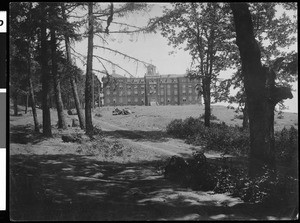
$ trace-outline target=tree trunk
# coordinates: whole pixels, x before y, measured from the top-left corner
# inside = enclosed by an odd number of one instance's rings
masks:
[[[58,128],[61,129],[66,129],[67,127],[63,109],[63,104],[61,94],[60,82],[60,78],[58,77],[57,66],[57,61],[56,56],[57,58],[56,51],[57,46],[56,43],[56,36],[55,31],[52,27],[50,31],[51,39],[51,51],[52,71],[52,75],[54,86],[55,99],[57,111],[58,119]]]
[[[261,56],[259,47],[254,37],[252,20],[247,3],[231,3],[230,5],[233,12],[236,32],[236,42],[239,49],[242,65],[242,74],[244,77],[244,83],[248,108],[250,133],[250,150],[249,175],[253,177],[258,174],[262,173],[264,164],[271,168],[275,168],[274,127],[274,108],[279,99],[283,99],[288,97],[292,97],[290,92],[284,95],[281,90],[277,90],[275,86],[275,73],[262,66],[261,61]]]
[[[25,112],[23,113],[27,114],[28,110],[28,102],[29,96],[27,91],[26,94],[26,99]]]
[[[46,16],[45,3],[40,3],[41,5],[41,15],[45,15],[43,16],[41,18],[41,54],[41,71],[42,75],[41,80],[42,78],[42,99],[43,121],[43,135],[47,137],[52,137],[51,122],[51,117],[49,104],[50,98],[50,76],[48,70],[48,65],[47,44],[47,40],[46,25],[45,16]]]
[[[29,90],[32,109],[32,113],[34,121],[34,130],[37,134],[38,133],[40,132],[39,127],[39,123],[37,117],[36,104],[34,94],[34,90],[31,75],[31,65],[30,54],[28,57],[28,74]]]
[[[89,1],[88,6],[88,44],[87,61],[86,76],[85,97],[85,109],[86,129],[86,134],[92,134],[93,132],[92,116],[91,112],[92,106],[91,108],[92,102],[92,76],[93,56],[93,20],[94,22],[93,15],[93,3]]]
[[[33,84],[30,76],[29,78],[29,82],[30,92],[30,96],[32,108],[32,113],[34,121],[34,128],[35,132],[39,133],[40,132],[39,129],[39,123],[37,117],[36,105],[35,100],[33,86]]]
[[[14,111],[14,116],[18,116],[18,95],[16,92],[13,96]]]
[[[77,84],[76,83],[75,78],[73,74],[71,74],[70,77],[70,82],[73,94],[75,105],[79,121],[80,127],[82,129],[86,128],[85,127],[85,123],[82,111],[78,94]],[[68,66],[70,66],[71,68],[72,63],[70,46],[70,42],[69,37],[67,33],[65,33],[64,38],[65,36],[66,54]],[[65,22],[67,21],[67,19],[65,13],[65,8],[64,3],[61,4],[62,8],[62,15]]]
[[[100,88],[100,84],[102,83],[99,83],[98,88],[98,107],[101,107],[101,102],[100,91],[101,93]]]
[[[205,77],[203,81],[203,90],[204,106],[205,106],[204,111],[205,109],[204,118],[204,124],[206,127],[210,127],[211,110],[211,106],[210,87],[210,81],[206,80],[209,78]]]
[[[95,107],[95,92],[94,87],[95,89],[95,82],[94,84],[95,80],[94,81],[95,78],[93,73],[92,76],[92,108],[94,111]]]

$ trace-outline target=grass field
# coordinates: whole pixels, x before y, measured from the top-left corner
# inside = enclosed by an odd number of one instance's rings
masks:
[[[123,126],[126,126],[132,129],[139,129],[143,128],[148,129],[155,129],[164,130],[167,124],[171,122],[174,119],[184,119],[190,117],[198,117],[204,114],[204,105],[187,105],[183,106],[118,106],[119,109],[128,108],[134,113],[132,115],[124,116],[126,115],[113,116],[112,112],[116,107],[104,107],[95,109],[95,112],[99,112],[103,117],[108,119],[116,124]],[[218,118],[217,122],[224,122],[228,125],[242,125],[242,119],[236,118],[235,115],[242,115],[242,112],[236,113],[234,109],[228,109],[227,107],[219,105],[212,105],[212,114]],[[283,112],[283,118],[278,118],[277,112],[275,112],[275,130],[280,130],[285,127],[289,129],[292,125],[298,129],[298,113],[291,113]]]

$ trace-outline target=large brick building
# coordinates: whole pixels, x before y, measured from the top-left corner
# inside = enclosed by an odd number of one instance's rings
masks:
[[[128,78],[118,75],[113,72],[112,77],[108,80],[106,77],[102,79],[104,84],[103,94],[104,96],[104,106],[136,105],[173,105],[196,104],[202,104],[201,95],[198,94],[199,80],[191,80],[184,75],[157,75],[155,66],[149,65],[147,68],[147,72],[144,77],[138,78]]]

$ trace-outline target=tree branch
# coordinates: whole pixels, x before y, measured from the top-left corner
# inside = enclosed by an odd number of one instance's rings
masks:
[[[109,60],[99,56],[95,55],[93,55],[98,61],[103,60],[107,62],[112,64],[113,65],[114,65],[127,73],[132,77],[134,77],[130,72],[123,68],[119,65]]]
[[[107,47],[96,45],[93,46],[96,48],[100,48],[111,51],[112,52],[119,54],[125,57],[135,61],[138,62],[139,62],[145,65],[145,66],[150,65],[149,63],[142,61],[136,58],[130,56],[121,52]]]

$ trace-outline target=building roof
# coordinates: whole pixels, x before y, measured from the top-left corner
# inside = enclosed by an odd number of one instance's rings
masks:
[[[186,77],[186,74],[162,74],[164,75],[148,76],[146,77],[152,77],[167,78],[175,78],[182,77]],[[128,77],[126,77],[125,76],[114,73],[110,75],[112,76],[110,77],[117,78],[125,78],[127,79]],[[129,78],[129,79],[134,78],[145,78],[143,77],[129,77]]]
[[[179,75],[175,74],[164,74],[159,76],[162,78],[175,78],[182,77],[186,77],[186,74],[177,74]]]
[[[125,76],[114,73],[112,73],[111,76],[115,78],[127,78]]]

